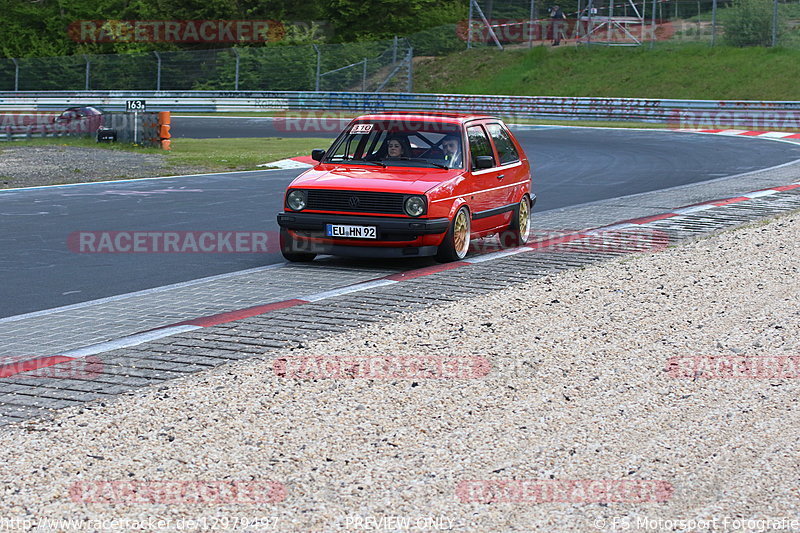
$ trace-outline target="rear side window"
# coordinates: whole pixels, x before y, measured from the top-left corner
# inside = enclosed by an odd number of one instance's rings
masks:
[[[489,124],[487,128],[496,147],[501,165],[512,163],[520,160],[519,154],[508,133],[500,124]]]
[[[476,167],[477,156],[489,156],[494,158],[490,142],[484,130],[481,126],[472,126],[467,129],[467,133],[471,152],[473,169]]]

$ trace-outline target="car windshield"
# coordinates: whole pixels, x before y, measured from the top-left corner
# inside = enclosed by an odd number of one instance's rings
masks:
[[[440,122],[398,120],[381,121],[360,121],[350,124],[334,143],[323,162],[389,166],[424,167],[429,168],[463,168],[462,140],[459,125]]]

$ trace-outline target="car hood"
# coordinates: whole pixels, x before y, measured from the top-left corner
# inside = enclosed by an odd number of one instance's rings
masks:
[[[434,169],[415,167],[391,167],[387,168],[364,166],[333,167],[332,165],[321,165],[307,171],[292,182],[291,187],[301,188],[394,192],[410,194],[422,194],[434,187],[452,179],[463,173],[461,169]]]

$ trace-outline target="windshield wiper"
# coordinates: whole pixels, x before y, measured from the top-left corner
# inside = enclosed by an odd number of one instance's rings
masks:
[[[367,164],[380,166],[386,168],[387,165],[379,161],[362,160],[354,159],[343,159],[339,160],[331,160],[327,162],[334,163],[340,163],[349,162],[359,164]]]
[[[384,158],[383,161],[388,161],[396,160],[417,162],[424,163],[443,169],[449,169],[448,166],[433,162],[423,158],[399,157],[393,157],[391,158]]]

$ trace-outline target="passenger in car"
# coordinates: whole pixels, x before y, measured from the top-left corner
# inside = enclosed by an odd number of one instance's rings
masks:
[[[403,139],[396,137],[392,137],[387,140],[387,156],[391,158],[406,157],[410,156],[409,150],[404,146]]]

